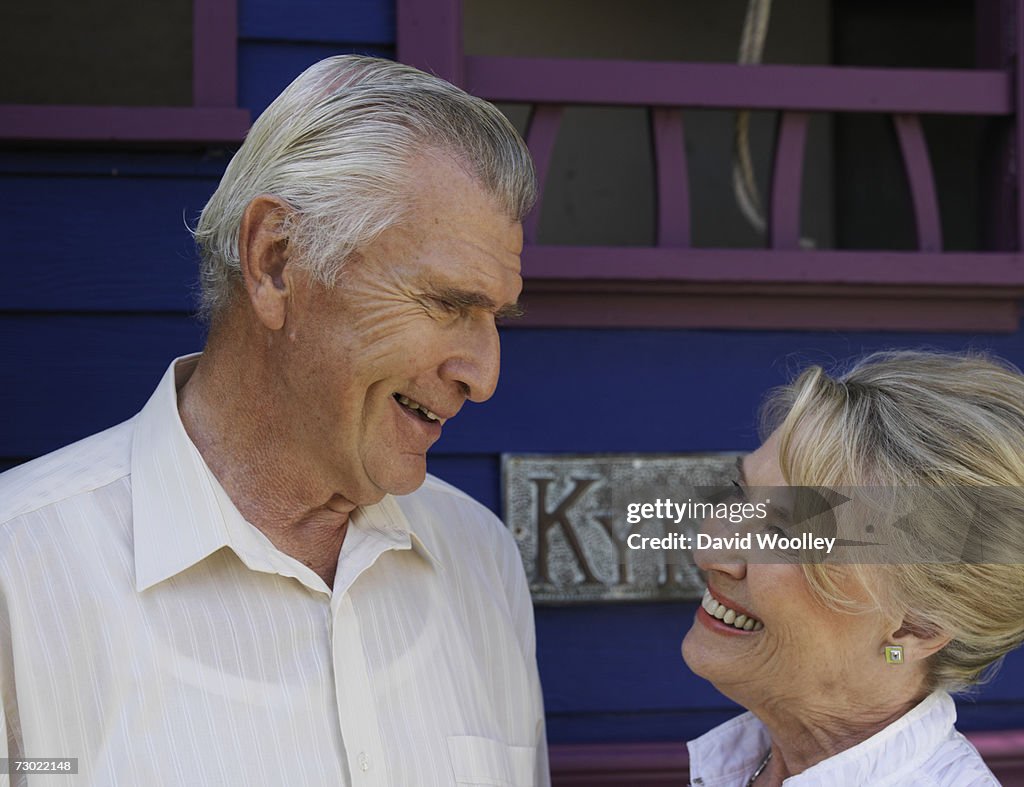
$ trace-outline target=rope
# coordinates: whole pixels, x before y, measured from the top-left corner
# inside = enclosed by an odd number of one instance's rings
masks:
[[[732,179],[737,205],[751,226],[761,235],[765,233],[766,221],[755,176],[750,149],[750,110],[737,111],[735,126]],[[771,11],[771,0],[749,0],[743,27],[737,62],[743,65],[759,64],[762,59]],[[800,237],[800,246],[804,248],[814,248],[816,244],[812,238]]]
[[[754,171],[750,148],[750,110],[740,110],[736,115],[734,139],[734,152],[732,176],[734,190],[738,206],[750,225],[761,235],[765,232],[766,222]],[[757,64],[761,63],[771,9],[771,0],[749,0],[738,55],[738,62],[743,65]]]

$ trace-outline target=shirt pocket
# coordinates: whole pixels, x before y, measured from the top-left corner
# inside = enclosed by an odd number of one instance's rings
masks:
[[[473,736],[451,736],[446,739],[455,777],[455,783],[459,785],[472,785],[482,787],[533,787],[536,761],[536,747],[509,746],[497,740]]]

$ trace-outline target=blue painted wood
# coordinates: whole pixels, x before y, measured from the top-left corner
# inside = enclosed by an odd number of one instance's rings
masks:
[[[579,452],[691,452],[753,449],[758,443],[756,411],[766,391],[787,380],[811,361],[833,365],[837,360],[888,347],[930,347],[949,350],[988,349],[1024,367],[1024,334],[994,335],[921,334],[756,332],[661,330],[574,330],[508,329],[502,335],[502,376],[494,399],[483,405],[468,404],[449,426],[437,448],[448,452],[530,451]]]
[[[693,621],[696,603],[666,603],[546,607],[537,609],[538,654],[545,688],[546,708],[549,713],[616,713],[668,711],[682,707],[738,710],[736,706],[724,698],[707,682],[692,675],[682,660],[680,647],[683,636]]]
[[[327,57],[343,54],[362,54],[380,57],[393,57],[393,48],[376,46],[369,44],[358,45],[348,44],[297,44],[285,42],[243,42],[239,45],[239,100],[241,105],[249,109],[255,118],[303,71],[311,65]]]
[[[11,175],[0,178],[0,203],[5,205],[4,217],[7,266],[16,261],[17,275],[6,277],[6,286],[0,289],[0,310],[70,311],[93,310],[189,310],[192,305],[190,292],[196,279],[197,257],[185,222],[193,223],[218,182],[215,177],[148,178],[109,175],[104,177],[37,177]]]
[[[538,655],[547,711],[549,739],[555,742],[611,740],[685,740],[742,711],[736,704],[719,694],[708,682],[691,673],[682,660],[679,646],[694,617],[696,603],[541,608],[537,609]],[[961,730],[1024,728],[1024,651],[1011,654],[999,674],[972,699],[958,699]]]
[[[966,337],[957,335],[813,334],[786,332],[554,330],[514,329],[503,332],[503,371],[497,395],[485,404],[467,403],[435,447],[436,454],[460,455],[517,452],[691,452],[753,449],[758,443],[755,413],[764,393],[811,361],[827,362],[887,346],[929,346],[946,349],[985,348],[1024,366],[1024,334]],[[13,416],[6,430],[8,446],[0,446],[0,455],[32,455],[84,432],[71,415],[60,425],[50,422],[50,410],[71,408],[75,399],[65,386],[53,388],[52,365],[39,361],[73,356],[96,358],[85,376],[73,365],[67,370],[80,395],[116,398],[121,379],[136,376],[140,359],[161,371],[172,356],[198,348],[198,339],[182,342],[178,337],[198,337],[199,329],[186,317],[153,317],[9,315],[0,319],[0,344],[19,360],[20,386],[3,390],[5,412]],[[124,356],[101,356],[114,335]],[[89,259],[94,272],[101,261]],[[178,260],[184,270],[192,264]],[[22,272],[8,286],[16,286]]]
[[[496,455],[479,454],[465,455],[446,454],[432,451],[429,458],[429,472],[447,482],[469,493],[478,501],[496,513],[501,512],[499,467],[501,459]]]
[[[158,315],[92,316],[66,315],[0,315],[0,356],[7,361],[0,376],[0,413],[6,414],[0,424],[0,457],[37,456],[134,416],[149,397],[172,358],[202,348],[203,332],[199,324],[183,317]]]
[[[0,150],[0,175],[95,176],[102,178],[154,177],[167,178],[199,178],[219,180],[233,152],[230,148],[216,146],[195,151],[152,151],[45,149],[35,150]]]
[[[504,333],[503,381],[494,402],[470,406],[448,427],[431,460],[430,470],[497,509],[499,453],[504,449],[553,451],[580,450],[652,451],[746,449],[756,445],[753,413],[764,390],[784,379],[808,360],[827,360],[893,344],[927,344],[942,348],[985,347],[1020,363],[1024,358],[1023,335],[994,336],[762,333],[711,331],[565,331],[522,329]],[[737,711],[705,681],[687,673],[678,646],[693,617],[693,603],[618,606],[545,608],[537,609],[538,652],[553,741],[679,740],[694,736]],[[143,405],[171,358],[202,346],[202,329],[184,316],[152,314],[0,314],[0,353],[6,361],[0,387],[0,460],[39,454],[128,418]],[[1018,653],[962,713],[963,729],[1024,728],[1024,658]]]
[[[705,732],[737,715],[738,711],[722,711],[687,708],[672,711],[650,712],[636,711],[629,713],[605,714],[546,714],[546,728],[548,740],[551,744],[573,743],[630,742],[675,742],[684,747],[686,741],[698,737]]]
[[[242,39],[255,39],[334,43],[394,44],[395,39],[395,3],[384,0],[290,0],[286,5],[277,0],[242,0],[239,4],[239,26]]]

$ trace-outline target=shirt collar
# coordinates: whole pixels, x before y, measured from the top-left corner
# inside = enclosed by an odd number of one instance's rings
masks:
[[[135,419],[131,459],[131,476],[136,590],[141,591],[189,568],[222,547],[230,547],[250,569],[290,576],[317,590],[325,590],[323,582],[312,570],[276,549],[270,540],[240,514],[201,456],[182,425],[177,406],[177,393],[192,374],[201,354],[194,354],[174,359],[147,403]],[[414,533],[399,504],[389,495],[377,504],[355,510],[349,526],[364,531],[370,539],[382,540],[385,549],[410,549],[439,568],[435,550]]]
[[[837,784],[866,784],[887,783],[903,775],[914,773],[952,732],[956,717],[955,703],[947,693],[937,690],[907,713],[868,739],[815,765],[802,773],[786,779],[786,787],[826,787]],[[744,713],[689,743],[692,783],[704,787],[722,787],[745,784],[767,751],[770,741],[766,728],[752,713]]]

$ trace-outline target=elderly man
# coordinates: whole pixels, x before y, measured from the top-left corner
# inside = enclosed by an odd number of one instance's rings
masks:
[[[201,216],[197,231],[210,333],[204,354],[175,360],[144,409],[133,419],[5,474],[0,481],[0,757],[76,757],[80,774],[72,783],[95,785],[529,785],[549,782],[530,599],[515,545],[504,527],[484,507],[425,472],[425,453],[466,401],[484,402],[495,390],[500,362],[496,320],[515,311],[520,289],[521,219],[534,198],[533,172],[527,151],[509,123],[490,105],[412,68],[372,58],[338,57],[320,62],[301,75],[257,121]]]

